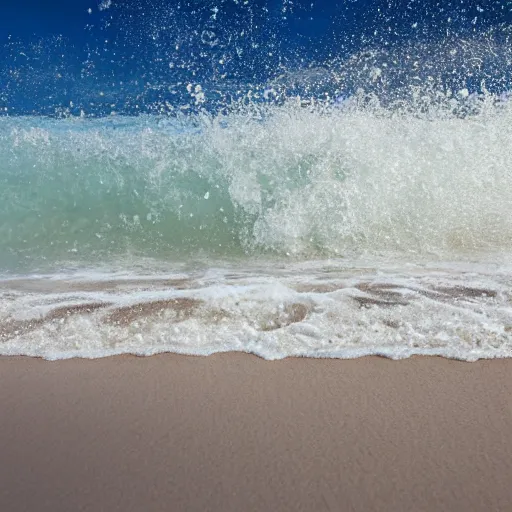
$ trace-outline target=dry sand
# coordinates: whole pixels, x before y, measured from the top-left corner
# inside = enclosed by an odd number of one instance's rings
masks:
[[[206,358],[165,355],[148,358],[120,357],[90,361],[78,360],[51,362],[26,358],[0,358],[0,512],[157,511],[349,511],[512,511],[512,359],[466,363],[422,356],[399,362],[373,357],[351,361],[300,359],[269,362],[244,354],[224,354]]]

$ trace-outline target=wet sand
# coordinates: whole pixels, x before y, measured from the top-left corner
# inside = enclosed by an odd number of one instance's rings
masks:
[[[8,512],[149,511],[408,511],[503,511],[512,509],[512,359],[468,363],[419,356],[402,362],[372,357],[349,361],[296,359],[269,362],[250,355],[232,353],[204,358],[166,355],[143,358],[127,356],[94,360],[46,361],[28,358],[0,358],[0,510]]]

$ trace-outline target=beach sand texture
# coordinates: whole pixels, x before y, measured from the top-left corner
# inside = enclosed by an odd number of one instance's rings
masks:
[[[29,358],[0,358],[0,510],[5,512],[152,511],[295,511],[512,511],[512,361],[508,359],[467,363],[439,358],[419,357],[398,361],[375,357],[347,360],[290,359],[270,362],[245,354],[230,353],[204,357],[165,355],[144,358],[129,356],[100,359],[51,362]]]

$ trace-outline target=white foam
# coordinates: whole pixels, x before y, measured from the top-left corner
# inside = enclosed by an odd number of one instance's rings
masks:
[[[37,356],[52,360],[76,357],[94,358],[126,353],[148,355],[165,352],[202,355],[231,351],[249,352],[267,359],[277,359],[293,356],[351,358],[375,354],[397,359],[417,354],[437,355],[471,361],[479,358],[512,357],[512,267],[500,264],[463,263],[393,265],[331,261],[283,265],[278,269],[267,266],[244,268],[235,266],[176,274],[126,274],[113,278],[109,274],[49,276],[3,280],[0,285],[0,354]],[[73,309],[73,306],[102,303],[108,306],[87,311]],[[129,321],[113,321],[115,314],[122,310]],[[149,312],[144,305],[166,300]]]

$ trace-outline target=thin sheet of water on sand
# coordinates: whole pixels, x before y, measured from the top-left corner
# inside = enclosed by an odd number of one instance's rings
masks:
[[[220,352],[239,351],[253,353],[267,359],[278,359],[291,356],[352,358],[372,354],[400,359],[415,354],[432,354],[465,360],[512,356],[512,267],[500,264],[458,263],[375,265],[330,261],[244,267],[229,265],[205,269],[178,269],[173,272],[78,272],[5,278],[0,283],[0,354],[40,356],[49,359],[80,357],[93,358],[125,353],[148,355],[164,352],[204,355]]]

